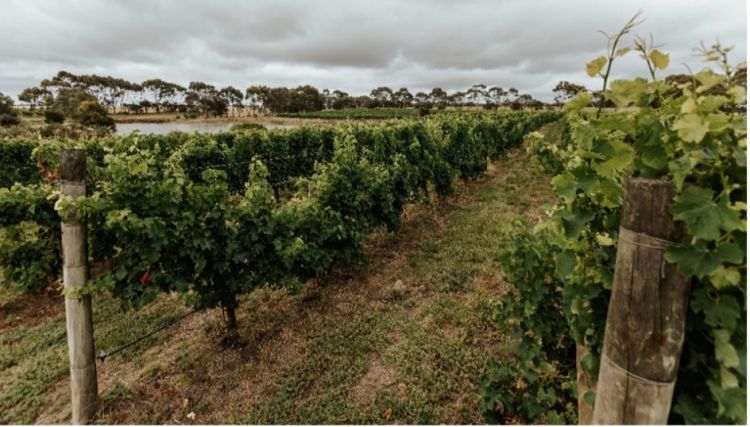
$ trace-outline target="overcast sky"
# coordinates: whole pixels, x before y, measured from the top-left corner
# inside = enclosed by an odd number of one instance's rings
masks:
[[[730,57],[733,62],[746,61],[747,15],[745,0],[636,1],[580,0],[408,1],[277,1],[187,1],[183,0],[115,1],[91,0],[67,1],[3,0],[0,6],[0,92],[14,95],[63,69],[75,73],[111,75],[138,82],[151,78],[160,78],[185,85],[195,79],[220,86],[233,85],[242,89],[250,85],[293,86],[304,84],[362,94],[377,86],[407,87],[414,92],[438,86],[450,91],[481,83],[515,88],[544,100],[551,100],[554,85],[564,79],[594,88],[601,83],[585,74],[584,63],[603,53],[606,41],[597,30],[614,33],[639,9],[643,9],[645,21],[634,32],[647,37],[650,32],[672,59],[668,73],[686,73],[685,63],[696,71],[704,66],[691,50],[702,41],[710,43],[716,40],[736,47]],[[614,65],[615,77],[646,76],[646,67],[633,55]]]

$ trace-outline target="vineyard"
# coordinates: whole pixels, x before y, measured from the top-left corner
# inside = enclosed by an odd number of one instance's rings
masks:
[[[608,42],[607,53],[585,65],[589,77],[602,77],[602,92],[581,91],[557,111],[469,111],[420,114],[410,108],[335,110],[285,114],[289,117],[341,120],[389,119],[380,123],[347,123],[269,130],[250,125],[215,134],[100,136],[73,140],[0,138],[0,293],[11,307],[15,297],[42,300],[66,282],[66,298],[91,297],[95,301],[93,339],[101,362],[121,352],[130,356],[121,370],[104,368],[107,390],[97,416],[106,421],[178,423],[196,419],[191,404],[210,413],[203,422],[278,423],[445,423],[602,423],[613,398],[613,373],[656,390],[650,411],[624,410],[620,421],[661,420],[689,424],[746,424],[747,290],[746,83],[720,43],[699,50],[714,70],[704,69],[683,80],[659,79],[670,57],[639,37],[631,48],[618,45],[635,25],[636,17]],[[64,379],[62,319],[26,328],[0,327],[0,369],[9,379],[0,380],[0,422],[38,422],[53,383]],[[71,292],[66,232],[73,224],[86,231],[84,262],[91,278]],[[624,55],[640,55],[649,78],[609,81],[614,63]],[[126,370],[175,352],[170,363],[152,365],[144,376],[155,380],[134,391],[122,383]],[[213,310],[222,318],[199,332],[182,325],[160,345],[151,335]],[[658,380],[630,370],[653,347],[658,351]],[[662,236],[631,229],[650,216],[652,208],[666,218]],[[622,288],[624,282],[645,283],[656,279],[657,292],[645,296]],[[644,344],[636,350],[627,349],[623,367],[616,350],[620,339]],[[646,398],[631,390],[623,393],[625,405]],[[65,162],[83,158],[75,179]],[[654,314],[649,331],[632,325]],[[676,285],[685,304],[666,299]],[[85,194],[72,196],[71,186],[85,183]],[[157,401],[162,394],[183,399],[177,403]],[[227,415],[223,398],[240,408]],[[641,313],[615,304],[647,307]],[[654,203],[646,208],[637,205],[639,197]],[[653,260],[639,259],[638,253],[657,254]],[[28,367],[48,363],[38,374]]]
[[[59,193],[60,152],[71,145],[68,141],[6,139],[0,145],[8,167],[0,190],[3,250],[0,260],[3,287],[15,293],[38,293],[59,283],[62,268],[60,218],[73,208],[87,222],[92,279],[81,292],[95,296],[113,296],[125,307],[146,307],[165,293],[176,296],[194,310],[220,306],[226,314],[227,337],[233,339],[240,297],[259,288],[299,289],[304,282],[346,264],[365,262],[362,246],[374,231],[398,229],[405,205],[441,199],[453,192],[455,179],[472,180],[485,173],[488,158],[496,159],[521,143],[525,134],[558,117],[560,113],[523,113],[489,114],[479,113],[368,125],[307,127],[291,130],[240,129],[215,135],[183,134],[94,138],[76,143],[86,154],[86,197],[72,198]],[[23,356],[10,350],[3,369],[11,369]],[[2,399],[5,414],[18,402]],[[12,350],[15,338],[5,342]]]

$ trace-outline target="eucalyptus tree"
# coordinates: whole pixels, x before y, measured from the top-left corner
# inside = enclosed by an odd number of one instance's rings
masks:
[[[18,100],[28,103],[30,106],[31,110],[33,110],[40,106],[44,105],[45,99],[51,95],[48,90],[37,86],[26,88],[18,95]]]
[[[20,122],[17,111],[14,108],[14,103],[13,99],[7,96],[0,92],[0,126],[13,126],[19,124]]]
[[[461,91],[456,91],[448,96],[448,103],[453,106],[457,107],[462,105],[465,101],[466,93]]]
[[[355,99],[346,92],[339,90],[334,90],[332,94],[333,98],[331,105],[332,108],[339,110],[339,109],[354,108],[356,107],[356,103]]]
[[[469,100],[475,105],[482,104],[486,102],[487,94],[487,86],[484,84],[475,84],[466,91],[466,95]]]
[[[185,88],[177,84],[158,79],[150,79],[142,82],[140,86],[142,87],[144,95],[147,95],[147,100],[155,109],[158,114],[163,108],[176,103],[175,97],[185,92]]]
[[[392,89],[386,86],[382,86],[376,88],[371,91],[370,96],[373,100],[377,101],[378,106],[385,107],[392,105],[392,102],[394,98],[394,94]]]
[[[260,85],[254,85],[247,88],[245,92],[245,100],[249,103],[252,108],[255,108],[260,111],[267,110],[267,106],[266,104],[270,96],[270,88],[266,86]]]
[[[441,109],[445,108],[448,102],[448,95],[446,91],[441,88],[437,87],[432,89],[429,95],[430,103],[437,108]]]
[[[495,109],[498,105],[503,105],[507,99],[508,93],[502,87],[496,86],[492,86],[487,91],[487,97],[490,103],[491,101]]]
[[[555,93],[554,101],[559,105],[572,98],[578,94],[578,93],[586,91],[586,88],[583,86],[568,82],[569,81],[560,81],[553,90],[554,95]]]
[[[227,112],[228,102],[220,94],[213,85],[202,82],[194,81],[189,84],[185,100],[189,109],[201,112],[207,117],[210,115],[218,116],[223,115]]]
[[[414,96],[410,93],[408,89],[403,87],[396,91],[393,95],[393,100],[397,103],[399,107],[403,108],[406,106],[410,106],[414,100]]]
[[[218,94],[228,105],[232,107],[232,115],[234,116],[235,112],[242,109],[244,107],[243,102],[244,97],[242,92],[238,89],[231,86],[226,87],[221,89]]]

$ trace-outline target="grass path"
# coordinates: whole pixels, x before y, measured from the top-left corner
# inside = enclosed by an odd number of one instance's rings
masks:
[[[486,177],[458,186],[457,194],[434,207],[410,206],[400,233],[377,235],[368,250],[370,266],[338,272],[309,284],[297,295],[281,290],[261,290],[245,298],[239,312],[240,333],[247,344],[238,348],[221,346],[222,325],[218,311],[198,313],[139,346],[98,365],[100,394],[104,398],[99,422],[152,424],[173,423],[310,423],[323,424],[346,423],[483,423],[478,407],[479,382],[484,361],[496,352],[504,338],[492,323],[492,304],[505,289],[496,259],[505,245],[504,232],[514,218],[525,217],[533,221],[542,215],[544,204],[551,199],[548,177],[540,176],[532,169],[521,150],[514,150],[505,158],[492,164]],[[68,420],[66,356],[64,342],[52,342],[65,327],[61,317],[50,316],[47,322],[28,328],[0,327],[0,355],[0,381],[0,422],[64,423]],[[177,301],[166,298],[140,312],[119,314],[113,302],[94,302],[99,318],[96,328],[98,348],[109,349],[157,324],[170,321],[185,311]],[[51,372],[33,374],[41,367]]]

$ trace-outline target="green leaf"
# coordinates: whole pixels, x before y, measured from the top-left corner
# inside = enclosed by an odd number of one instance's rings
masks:
[[[703,120],[701,116],[693,113],[681,116],[673,125],[673,129],[677,131],[679,137],[685,141],[698,143],[702,141],[709,129],[709,124]]]
[[[663,70],[667,68],[669,63],[669,55],[663,53],[656,49],[655,49],[650,53],[649,57],[651,61],[657,69]]]
[[[746,95],[746,89],[742,86],[738,85],[730,88],[727,92],[728,95],[731,95],[735,103],[740,104],[745,103],[747,98]]]
[[[729,206],[728,199],[724,194],[717,205],[713,200],[714,194],[712,190],[695,186],[687,189],[677,196],[676,200],[669,210],[675,218],[685,222],[691,235],[697,238],[708,240],[717,240],[721,235],[722,230],[732,231],[738,229],[742,226],[738,211]]]
[[[575,267],[577,260],[575,253],[571,250],[566,250],[559,253],[556,257],[557,274],[560,278],[564,278],[571,274]]]
[[[592,95],[588,92],[580,92],[580,93],[566,102],[563,109],[565,112],[578,111],[584,108],[591,106],[593,99]]]
[[[593,169],[601,176],[608,178],[613,178],[620,172],[628,168],[631,164],[635,155],[633,148],[628,144],[618,141],[611,141],[609,144],[610,152],[608,153],[609,157],[606,161],[594,165]]]
[[[586,64],[586,72],[590,77],[594,77],[599,74],[602,69],[607,63],[608,61],[606,57],[602,55],[599,57]]]
[[[706,325],[712,328],[719,328],[729,330],[734,330],[742,314],[742,309],[736,299],[729,295],[721,295],[715,296],[711,295],[707,288],[695,291],[691,298],[690,306],[693,312],[698,313],[703,313]]]
[[[610,91],[607,96],[619,107],[626,107],[637,103],[645,93],[648,86],[648,81],[642,78],[638,78],[631,80],[616,80],[612,82]]]
[[[672,175],[672,181],[678,191],[682,190],[685,179],[689,176],[693,169],[699,162],[698,156],[703,157],[701,152],[691,152],[690,154],[680,157],[675,160],[669,162],[669,169]]]
[[[739,272],[736,268],[727,268],[723,266],[719,266],[710,276],[709,278],[712,284],[718,289],[720,289],[733,286],[737,286],[741,280],[741,276]]]
[[[554,189],[556,193],[562,197],[566,202],[570,202],[574,200],[576,195],[577,185],[575,178],[570,173],[566,172],[562,174],[554,177],[551,182]]]
[[[687,276],[705,277],[714,273],[720,264],[725,263],[737,264],[741,263],[743,259],[743,252],[735,242],[726,242],[719,245],[715,250],[709,250],[705,244],[687,244],[671,247],[666,250],[664,256],[667,261],[678,265],[680,272]]]
[[[726,81],[726,77],[707,69],[700,72],[695,75],[696,80],[698,80],[701,84],[697,89],[697,93],[701,93],[711,89],[713,87]]]
[[[739,382],[736,376],[732,372],[725,368],[721,366],[720,373],[721,385],[722,389],[734,388],[739,386]]]
[[[716,359],[724,366],[730,368],[739,366],[739,357],[735,348],[731,343],[729,331],[721,329],[715,329],[713,332]]]
[[[590,210],[581,208],[576,206],[572,210],[571,212],[566,212],[563,217],[562,221],[566,237],[569,239],[576,237],[595,216],[594,212]]]

